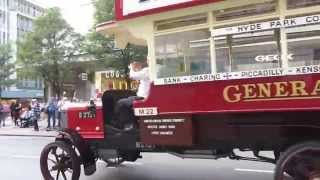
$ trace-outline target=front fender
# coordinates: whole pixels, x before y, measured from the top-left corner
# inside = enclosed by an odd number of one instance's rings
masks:
[[[59,132],[56,138],[56,141],[62,141],[75,146],[78,151],[79,151],[80,155],[81,162],[83,163],[84,167],[85,175],[92,175],[96,170],[96,166],[94,153],[92,151],[89,146],[80,135],[77,131],[69,129],[63,129],[65,130]]]

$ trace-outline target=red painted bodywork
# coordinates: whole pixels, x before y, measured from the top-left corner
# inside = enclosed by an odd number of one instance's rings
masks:
[[[245,112],[263,112],[267,111],[271,112],[288,111],[303,111],[320,110],[320,102],[319,95],[315,96],[301,97],[300,95],[299,99],[283,100],[285,99],[270,101],[244,102],[244,101],[233,103],[226,102],[223,96],[223,92],[226,87],[232,85],[281,82],[298,81],[304,81],[306,84],[306,90],[311,92],[315,85],[315,84],[320,78],[320,74],[311,74],[307,75],[297,75],[278,77],[255,78],[249,79],[216,81],[192,83],[168,85],[157,85],[159,86],[152,85],[149,97],[144,101],[136,101],[134,104],[134,108],[157,107],[159,115],[163,115],[172,114],[176,115],[193,114],[222,113]]]
[[[215,2],[219,1],[223,1],[221,0],[193,0],[190,2],[181,3],[167,6],[156,8],[148,10],[130,14],[125,16],[123,14],[123,0],[115,0],[115,8],[116,20],[119,21],[127,19],[134,18],[147,15],[155,14],[168,11],[174,10],[191,7]]]
[[[96,118],[92,118],[80,119],[79,116],[79,112],[87,112],[89,108],[85,107],[73,107],[68,109],[67,113],[68,119],[68,128],[71,129],[77,130],[77,126],[78,127],[80,128],[79,133],[84,139],[103,139],[104,137],[104,122],[103,118],[102,107],[97,107],[96,114]],[[98,132],[95,127],[99,127],[100,129]]]

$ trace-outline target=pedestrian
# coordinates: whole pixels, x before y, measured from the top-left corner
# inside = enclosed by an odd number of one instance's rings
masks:
[[[20,115],[22,108],[21,104],[18,102],[17,101],[14,105],[13,110],[14,122],[15,126],[18,126],[19,125],[18,120],[19,118],[21,121],[20,116]]]
[[[32,123],[32,118],[33,120],[34,115],[32,111],[30,104],[26,109],[21,115],[20,120],[21,118],[21,126],[19,127],[24,128],[25,128],[29,127]]]
[[[58,126],[60,129],[61,125],[61,121],[63,108],[67,100],[67,98],[66,97],[62,97],[64,98],[60,99],[57,105],[58,113]]]
[[[52,118],[52,128],[55,128],[56,118],[57,104],[54,98],[51,98],[47,107],[48,117],[48,123],[47,130],[50,130],[51,128],[51,124],[50,122]]]
[[[11,119],[14,123],[14,111],[15,103],[16,102],[12,101],[10,107],[10,111]]]
[[[32,119],[34,127],[35,132],[36,131],[39,131],[38,121],[39,121],[41,113],[41,109],[40,104],[36,99],[32,99],[31,109],[33,113],[33,117]]]
[[[10,113],[10,105],[8,104],[3,104],[2,113],[2,119],[3,117],[2,122],[2,126],[5,127],[5,122],[7,118]]]
[[[4,104],[3,106],[2,102],[0,102],[0,128],[1,126],[2,121],[4,125],[5,118],[4,115],[5,114],[3,110],[4,110]]]

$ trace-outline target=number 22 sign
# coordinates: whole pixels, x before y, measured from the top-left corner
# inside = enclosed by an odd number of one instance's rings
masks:
[[[149,108],[136,108],[135,107],[134,112],[136,116],[149,116],[158,115],[158,112],[156,107],[151,107]]]

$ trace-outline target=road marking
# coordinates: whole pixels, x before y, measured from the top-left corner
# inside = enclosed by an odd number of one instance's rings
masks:
[[[241,169],[237,168],[233,170],[236,170],[234,171],[248,172],[264,173],[274,173],[274,171],[272,170],[262,170],[248,169]]]
[[[39,156],[35,156],[23,155],[14,155],[16,156],[12,156],[12,158],[26,159],[39,159],[40,157]]]

